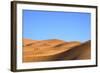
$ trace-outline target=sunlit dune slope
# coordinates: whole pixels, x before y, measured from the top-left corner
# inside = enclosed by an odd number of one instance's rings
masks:
[[[31,44],[35,42],[37,42],[37,40],[25,39],[23,39],[23,46],[25,46],[29,44]]]

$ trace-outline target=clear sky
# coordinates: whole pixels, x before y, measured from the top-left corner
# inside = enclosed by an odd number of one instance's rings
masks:
[[[77,41],[84,42],[91,39],[91,15],[90,13],[86,13],[72,12],[56,12],[44,11],[28,10],[23,10],[23,38],[27,38],[35,40],[41,40],[54,39],[58,39],[68,41]]]

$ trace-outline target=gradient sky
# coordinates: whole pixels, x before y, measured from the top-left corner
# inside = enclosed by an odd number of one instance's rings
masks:
[[[91,19],[91,15],[90,13],[86,13],[72,12],[55,12],[45,11],[29,10],[23,10],[23,38],[27,38],[35,40],[39,40],[54,39],[58,39],[68,41],[77,41],[84,42],[91,39],[90,32],[91,34],[91,25],[90,21],[91,23],[90,17]]]

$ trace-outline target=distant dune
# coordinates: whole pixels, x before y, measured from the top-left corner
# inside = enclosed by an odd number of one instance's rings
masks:
[[[62,40],[55,39],[45,40],[40,40],[42,41],[38,40],[33,40],[27,39],[23,39],[24,44],[23,45],[23,62],[31,62],[44,61],[48,61],[63,60],[70,60],[79,59],[77,60],[82,59],[90,59],[90,41],[87,42],[82,44],[81,43],[77,41],[71,42],[66,42]]]

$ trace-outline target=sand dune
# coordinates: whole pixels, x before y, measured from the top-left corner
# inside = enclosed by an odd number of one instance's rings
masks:
[[[41,40],[43,41],[35,40],[36,41],[32,40],[26,40],[25,38],[23,49],[23,62],[31,62],[44,61],[48,61],[61,60],[65,60],[80,59],[86,59],[84,56],[83,50],[85,53],[87,49],[90,49],[90,45],[88,44],[91,42],[86,43],[88,42],[81,44],[82,43],[75,41],[77,42],[67,42],[60,40],[55,39],[47,40]],[[88,57],[90,58],[90,54],[86,54],[89,55]],[[82,54],[83,52],[83,56]]]
[[[23,39],[23,46],[25,46],[29,44],[31,44],[35,42],[37,42],[37,40],[25,39]]]
[[[87,42],[78,47],[78,48],[82,48],[80,50],[81,54],[75,59],[81,59],[79,60],[86,59],[91,59],[91,41],[87,41]]]

